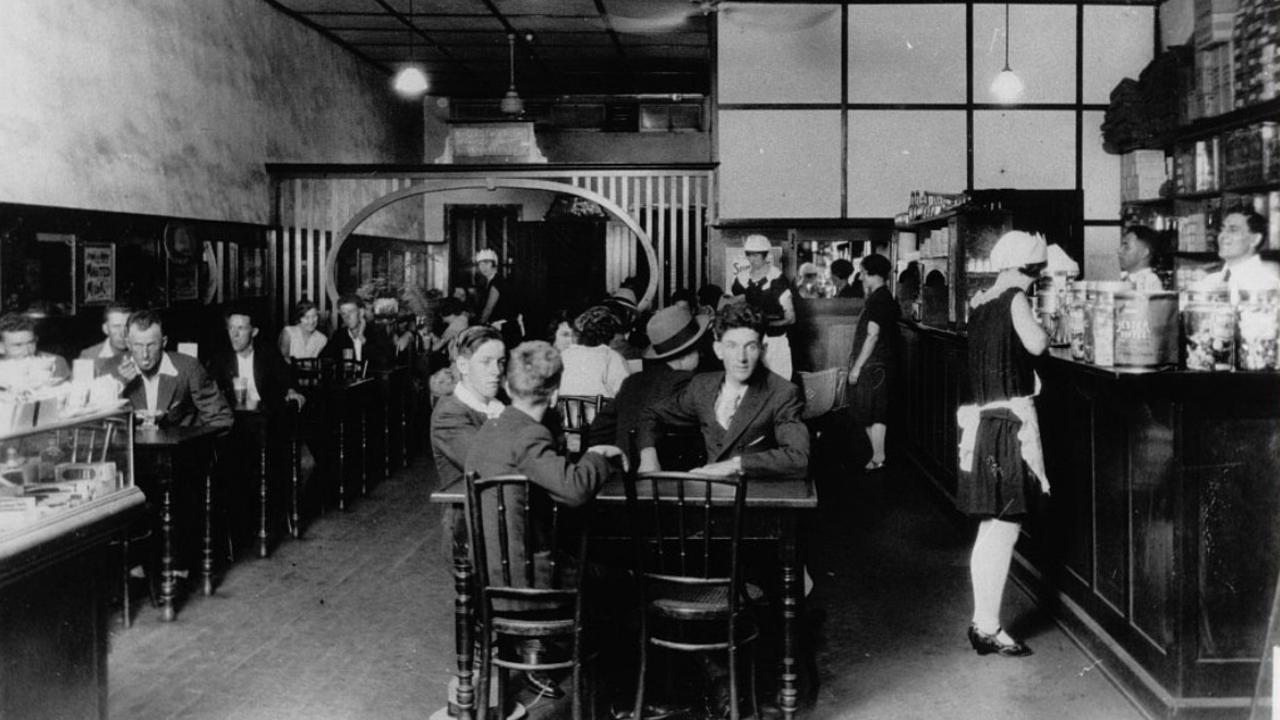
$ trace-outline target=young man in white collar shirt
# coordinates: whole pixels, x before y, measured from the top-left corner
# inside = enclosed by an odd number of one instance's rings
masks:
[[[126,339],[127,322],[132,310],[128,305],[112,304],[103,309],[102,332],[105,340],[84,349],[79,355],[79,359],[93,359],[95,366],[95,374],[113,373],[126,384],[137,375],[137,366],[127,360],[130,356]]]
[[[1224,262],[1223,268],[1206,276],[1197,286],[1228,285],[1232,302],[1238,302],[1240,289],[1280,289],[1280,267],[1273,263],[1263,261],[1259,253],[1267,234],[1266,220],[1251,209],[1243,207],[1226,211],[1224,215],[1218,237],[1218,255]]]
[[[376,325],[368,322],[364,313],[364,302],[357,295],[346,295],[339,299],[338,310],[342,325],[334,333],[321,353],[321,357],[342,359],[345,351],[351,351],[351,358],[357,361],[365,361],[369,371],[383,370],[391,366],[394,355],[394,348],[388,336]]]
[[[34,319],[27,315],[18,313],[8,313],[0,317],[0,346],[3,350],[3,354],[0,358],[8,362],[25,361],[45,365],[47,372],[47,384],[53,384],[69,378],[70,371],[66,362],[62,357],[49,353],[39,352],[37,346],[36,324]],[[43,382],[34,375],[28,375],[38,383]]]
[[[1125,230],[1117,251],[1117,256],[1121,271],[1121,278],[1133,284],[1134,288],[1141,291],[1159,291],[1164,289],[1162,281],[1153,269],[1160,244],[1159,235],[1151,228],[1141,225],[1132,225]]]
[[[224,397],[196,359],[164,350],[167,341],[159,315],[155,311],[145,310],[134,313],[129,317],[126,336],[132,361],[136,365],[138,374],[124,388],[123,396],[130,400],[134,409],[161,413],[157,421],[163,426],[199,426],[230,427],[233,422],[233,414]]]
[[[296,389],[289,367],[272,344],[255,342],[259,332],[251,313],[244,309],[233,309],[226,314],[225,320],[230,347],[214,355],[208,363],[208,370],[231,404],[238,405],[235,389],[238,378],[245,388],[245,409],[260,409],[272,415],[281,410],[286,402],[294,402],[301,409],[307,399]]]
[[[638,435],[641,471],[661,470],[654,445],[660,424],[685,425],[696,422],[702,429],[709,463],[693,471],[716,475],[738,474],[763,480],[805,477],[809,459],[809,432],[800,418],[804,404],[800,388],[765,368],[760,361],[765,351],[764,323],[758,310],[747,304],[737,303],[725,307],[716,315],[714,352],[723,363],[724,371],[696,375],[681,392],[651,405],[643,414]]]

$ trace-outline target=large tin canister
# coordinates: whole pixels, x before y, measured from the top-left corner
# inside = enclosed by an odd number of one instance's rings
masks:
[[[1067,338],[1073,360],[1085,360],[1091,355],[1091,348],[1086,348],[1088,323],[1087,318],[1088,308],[1086,288],[1082,285],[1072,287],[1065,309]]]
[[[1157,367],[1176,364],[1178,360],[1178,296],[1175,292],[1130,290],[1116,293],[1114,301],[1114,365],[1137,367]]]
[[[1180,296],[1182,320],[1182,342],[1185,367],[1189,370],[1209,371],[1216,370],[1230,370],[1234,365],[1236,316],[1229,299],[1229,292],[1226,285],[1186,290]]]
[[[1242,370],[1276,370],[1278,366],[1278,339],[1280,335],[1280,291],[1273,289],[1256,289],[1240,288],[1237,309],[1237,367]]]
[[[1129,291],[1131,287],[1126,281],[1097,281],[1087,286],[1087,296],[1089,309],[1086,348],[1092,348],[1092,354],[1085,359],[1100,366],[1113,366],[1115,362],[1115,297],[1117,293]]]

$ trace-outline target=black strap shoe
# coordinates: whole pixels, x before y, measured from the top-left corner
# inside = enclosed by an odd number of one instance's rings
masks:
[[[1026,645],[1020,642],[1004,643],[999,639],[1000,629],[992,634],[981,633],[976,626],[971,625],[968,631],[968,638],[975,651],[980,655],[997,654],[1007,657],[1021,657],[1033,654],[1032,650]]]

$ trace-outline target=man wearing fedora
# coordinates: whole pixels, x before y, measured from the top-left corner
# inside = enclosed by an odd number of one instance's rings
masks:
[[[705,335],[711,320],[710,316],[693,316],[687,307],[674,305],[654,314],[646,326],[646,333],[651,343],[642,356],[646,363],[645,369],[625,378],[613,403],[605,404],[590,426],[588,445],[615,445],[629,452],[629,434],[633,429],[638,431],[643,409],[665,398],[673,397],[689,383],[700,361],[699,342]],[[666,466],[674,470],[682,452],[688,454],[682,443],[661,444],[660,460]]]

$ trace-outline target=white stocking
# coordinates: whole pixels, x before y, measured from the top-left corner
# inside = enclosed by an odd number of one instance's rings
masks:
[[[999,618],[1003,594],[1013,551],[1019,532],[1020,524],[996,519],[987,519],[980,522],[971,557],[971,577],[974,599],[974,609],[973,622],[979,631],[988,634],[995,634],[1001,625]]]

